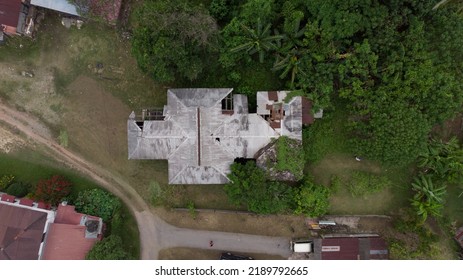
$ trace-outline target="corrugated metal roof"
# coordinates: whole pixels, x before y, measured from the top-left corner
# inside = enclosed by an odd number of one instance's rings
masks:
[[[324,238],[315,240],[315,247],[314,252],[315,259],[328,260],[355,260],[359,259],[363,260],[374,259],[388,259],[388,251],[386,242],[381,237],[336,237],[334,238]]]
[[[79,15],[75,6],[71,4],[66,0],[31,0],[31,4],[35,6],[41,7],[53,10],[71,15],[79,16]]]
[[[168,94],[168,103],[165,108],[165,119],[161,121],[144,121],[141,129],[132,115],[128,122],[128,141],[129,159],[167,159],[169,163],[169,184],[223,184],[228,182],[227,176],[231,164],[236,157],[252,158],[258,150],[269,143],[271,139],[279,136],[263,118],[255,114],[248,114],[246,95],[233,95],[234,109],[234,114],[223,114],[221,101],[231,93],[232,89],[169,89]]]
[[[20,13],[22,3],[21,0],[0,0],[0,25],[5,25],[17,28],[16,27],[18,24]]]

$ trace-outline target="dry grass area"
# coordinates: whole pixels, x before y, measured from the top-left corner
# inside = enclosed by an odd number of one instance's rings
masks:
[[[304,237],[310,234],[307,226],[305,222],[306,218],[302,216],[284,215],[261,215],[242,213],[226,213],[218,211],[211,211],[197,212],[195,216],[186,211],[167,210],[159,207],[156,212],[166,221],[181,227],[196,229],[242,233],[273,236],[292,237]]]
[[[159,259],[164,260],[218,260],[223,252],[222,251],[212,250],[197,249],[187,248],[182,248],[172,248],[161,250],[159,254]],[[247,254],[249,253],[243,254],[234,252],[230,252],[234,254],[248,256],[253,258],[256,260],[285,260],[280,256],[269,255],[263,254]]]

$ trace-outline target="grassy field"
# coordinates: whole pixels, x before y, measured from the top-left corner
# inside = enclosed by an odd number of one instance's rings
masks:
[[[99,187],[95,183],[72,172],[62,168],[55,162],[37,152],[29,150],[23,150],[13,155],[8,155],[0,153],[0,175],[14,175],[16,180],[34,185],[40,180],[49,178],[54,175],[59,175],[63,176],[72,183],[72,191],[69,197],[71,201],[78,195],[78,193],[85,190]],[[111,234],[117,234],[122,238],[125,250],[135,259],[139,259],[140,255],[140,245],[138,228],[135,219],[127,207],[124,205],[117,214],[125,221],[121,226],[111,228]]]

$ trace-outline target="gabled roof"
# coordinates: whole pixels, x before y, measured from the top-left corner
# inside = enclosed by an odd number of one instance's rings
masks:
[[[4,203],[0,203],[0,260],[34,260],[38,259],[40,246],[45,227],[47,220],[47,213],[43,212],[15,206]]]
[[[169,164],[169,184],[223,184],[228,182],[227,175],[235,158],[252,158],[257,151],[270,142],[271,138],[279,136],[260,115],[254,114],[248,114],[246,96],[234,94],[233,99],[234,106],[232,114],[222,112],[222,100],[231,94],[232,89],[169,89],[168,94],[168,102],[164,109],[165,120],[143,121],[142,129],[137,122],[133,113],[128,121],[128,143],[129,159],[167,159]]]

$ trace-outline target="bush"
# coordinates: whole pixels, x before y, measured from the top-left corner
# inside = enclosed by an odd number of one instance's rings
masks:
[[[129,258],[128,254],[124,250],[122,245],[122,241],[120,237],[116,235],[111,235],[101,241],[98,241],[95,245],[86,256],[86,260],[125,260]]]
[[[328,212],[329,206],[329,202],[330,190],[322,185],[317,185],[313,183],[311,179],[306,178],[304,184],[300,188],[299,193],[295,197],[296,208],[295,213],[298,214],[302,214],[306,215],[310,217],[318,217],[322,216]]]
[[[355,197],[359,197],[374,193],[379,191],[391,185],[390,180],[385,176],[380,176],[373,174],[359,171],[355,171],[353,174],[349,184],[349,190],[351,194]]]
[[[110,221],[116,211],[121,207],[121,203],[119,199],[108,192],[101,189],[95,188],[96,189],[86,190],[79,193],[77,198],[75,202],[75,206],[77,211],[90,215],[100,217],[105,221]]]
[[[11,183],[13,182],[15,177],[12,175],[2,175],[4,176],[0,177],[0,191],[6,190]]]
[[[298,140],[291,139],[285,136],[281,136],[277,141],[276,146],[277,158],[276,171],[288,171],[295,176],[296,180],[302,179],[303,175],[303,171],[305,163],[304,158],[304,153],[302,148],[302,144]]]
[[[27,195],[31,189],[31,185],[24,183],[20,182],[16,182],[9,185],[10,186],[6,189],[6,193],[7,193],[16,197],[20,197],[19,198],[23,197]]]
[[[48,179],[42,180],[38,182],[33,196],[36,199],[50,204],[53,206],[55,206],[60,202],[67,196],[70,194],[72,184],[63,177],[59,175],[55,175]]]

